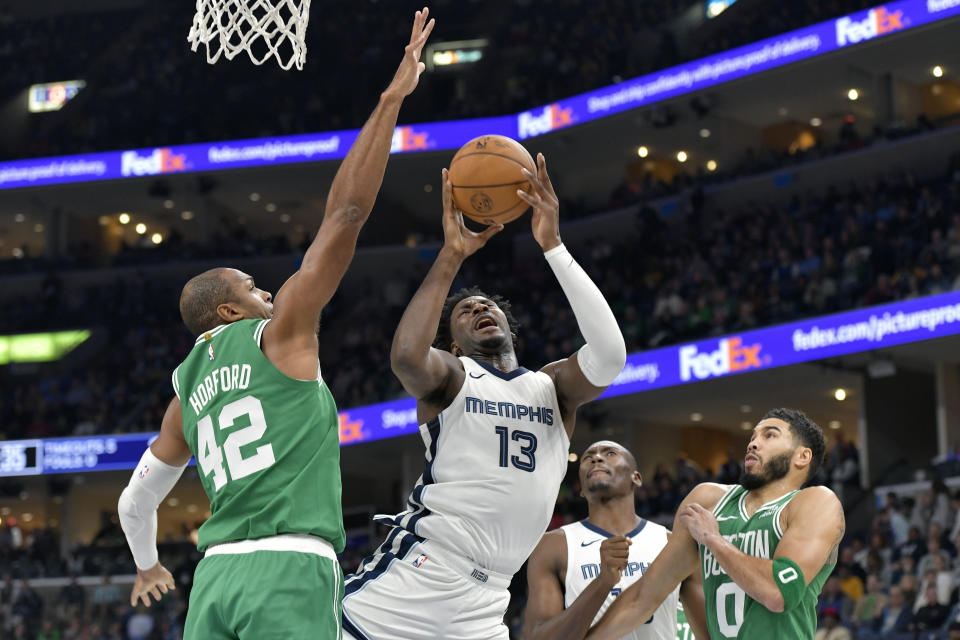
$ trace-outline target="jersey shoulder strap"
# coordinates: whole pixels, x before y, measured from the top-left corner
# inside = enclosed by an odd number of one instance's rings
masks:
[[[731,485],[725,492],[712,510],[713,515],[716,516],[720,514],[726,506],[740,496],[743,492],[743,487],[740,485]]]

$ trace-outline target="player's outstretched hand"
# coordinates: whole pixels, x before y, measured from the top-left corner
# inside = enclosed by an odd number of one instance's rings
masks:
[[[136,606],[139,598],[148,608],[151,603],[151,594],[158,603],[163,595],[176,588],[172,575],[159,563],[147,570],[137,570],[137,576],[130,597],[130,606]]]
[[[622,572],[627,566],[630,546],[633,542],[624,536],[616,536],[602,541],[600,547],[600,554],[601,564],[598,579],[603,581],[609,588],[613,588],[619,581]]]
[[[484,231],[478,233],[471,230],[464,224],[462,212],[454,205],[452,197],[452,187],[447,169],[442,169],[442,185],[444,250],[452,252],[461,260],[471,255],[484,246],[489,239],[504,228],[502,224],[488,226]]]
[[[719,528],[716,519],[711,511],[696,503],[690,503],[679,511],[677,515],[679,522],[685,526],[693,539],[698,543],[707,546],[711,538],[720,539]]]
[[[405,48],[404,57],[386,93],[392,92],[402,98],[413,92],[417,85],[420,75],[425,69],[425,64],[420,60],[423,48],[436,23],[434,19],[427,20],[430,10],[425,6],[421,11],[416,12],[409,44]]]
[[[537,242],[545,252],[561,244],[559,229],[559,201],[547,171],[545,158],[542,153],[538,153],[537,158],[538,171],[536,175],[525,169],[521,170],[530,182],[531,188],[529,193],[521,189],[517,191],[519,197],[533,207],[532,220],[532,229],[534,237]]]

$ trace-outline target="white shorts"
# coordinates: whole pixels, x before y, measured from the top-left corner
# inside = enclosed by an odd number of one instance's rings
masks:
[[[343,636],[345,640],[508,640],[509,632],[503,620],[510,598],[508,589],[511,577],[487,571],[435,542],[422,539],[400,528],[394,528],[376,553],[363,561],[357,572],[345,578],[345,595],[343,601]]]

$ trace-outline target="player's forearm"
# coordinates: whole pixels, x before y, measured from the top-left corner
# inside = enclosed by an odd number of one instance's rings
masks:
[[[586,344],[578,353],[578,362],[587,380],[596,387],[605,387],[612,383],[624,366],[626,359],[626,351],[624,339],[612,311],[600,290],[562,244],[544,254],[568,300]]]
[[[784,599],[773,577],[773,564],[772,560],[747,555],[727,540],[719,536],[712,536],[704,543],[725,572],[746,594],[772,612],[780,612],[784,610]]]
[[[438,328],[444,302],[462,262],[461,258],[451,252],[441,249],[423,282],[414,295],[404,312],[394,336],[391,351],[391,362],[395,370],[423,363],[427,357]]]
[[[157,508],[176,483],[186,466],[174,466],[166,464],[155,456],[148,447],[142,457],[127,486],[123,491],[118,502],[118,513],[120,522],[138,569],[145,570],[151,568],[159,561],[156,544],[157,534]]]
[[[628,634],[635,629],[643,625],[654,613],[659,605],[666,596],[657,599],[656,595],[644,593],[646,577],[642,577],[639,581],[620,594],[604,614],[600,621],[594,626],[586,636],[587,640],[616,640]]]
[[[365,222],[372,209],[381,186],[392,143],[393,135],[403,97],[388,89],[381,96],[377,106],[361,130],[337,172],[329,192],[326,208],[326,215],[342,215],[359,224]]]
[[[526,640],[583,640],[589,630],[590,626],[610,592],[610,587],[595,579],[584,590],[576,599],[572,605],[560,614],[548,620],[536,624],[532,630],[524,636]]]

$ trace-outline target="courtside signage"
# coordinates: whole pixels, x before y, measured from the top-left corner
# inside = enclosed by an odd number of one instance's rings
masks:
[[[745,332],[741,334],[630,354],[623,370],[600,398],[611,397],[795,364],[941,337],[960,334],[960,292],[951,292]],[[124,469],[133,469],[157,433],[7,441],[0,441],[0,476],[12,476]],[[388,402],[348,409],[339,413],[339,439],[342,447],[419,432],[415,402],[411,397]]]
[[[400,126],[395,130],[391,152],[404,153],[457,149],[467,141],[481,135],[498,134],[522,140],[703,89],[903,31],[960,14],[960,0],[901,0],[801,29],[512,115]],[[111,152],[5,162],[0,162],[0,189],[18,188],[193,171],[206,171],[338,159],[345,156],[360,130],[333,132]]]

